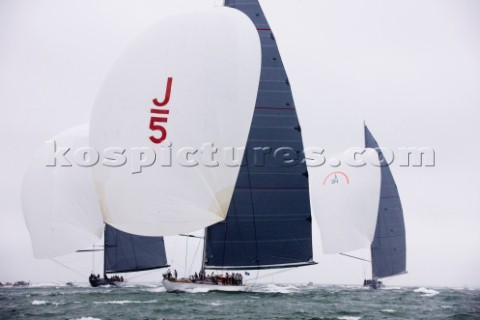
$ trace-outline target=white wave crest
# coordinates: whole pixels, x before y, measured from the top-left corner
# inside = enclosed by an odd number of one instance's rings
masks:
[[[439,294],[439,292],[435,290],[431,289],[427,289],[427,288],[422,287],[414,290],[414,292],[418,293],[422,293],[424,294],[423,296],[429,297],[434,296],[438,294]]]
[[[143,290],[147,292],[157,293],[162,292],[166,292],[166,289],[163,287],[158,287],[154,288],[151,288]]]
[[[383,309],[380,311],[387,313],[394,313],[397,311],[393,309]]]
[[[31,283],[30,282],[29,287],[38,288],[46,287],[44,288],[57,287],[65,287],[70,286],[65,283],[55,282],[47,282],[43,283]],[[73,286],[73,283],[72,284]]]
[[[87,317],[80,317],[82,318],[69,319],[72,320],[103,320],[99,318]]]
[[[381,290],[401,290],[404,288],[400,287],[395,287],[391,286],[393,287],[382,287]]]
[[[119,305],[128,304],[144,304],[155,303],[158,301],[156,300],[139,301],[125,300],[115,300],[111,301],[107,301],[97,302],[93,302],[96,304],[121,304]]]
[[[210,291],[210,288],[193,288],[191,289],[185,289],[185,292],[188,293],[205,293]]]
[[[341,316],[336,319],[343,320],[357,320],[361,319],[361,317],[349,316]]]
[[[252,292],[263,293],[280,293],[285,294],[297,292],[301,289],[293,285],[282,285],[272,284],[268,284],[266,285],[255,285],[249,286],[248,291]]]
[[[58,302],[54,302],[42,300],[34,300],[33,302],[32,300],[32,305],[50,305],[57,306],[63,303]]]
[[[159,284],[157,283],[132,283],[128,282],[130,283],[126,283],[126,287],[144,288],[155,288],[159,287]]]

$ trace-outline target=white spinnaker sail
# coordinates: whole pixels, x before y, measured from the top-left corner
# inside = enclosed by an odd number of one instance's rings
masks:
[[[57,161],[55,166],[47,166],[46,158],[48,152],[53,157],[53,152],[47,150],[47,143],[38,151],[24,174],[21,193],[23,214],[31,237],[34,256],[38,258],[46,258],[71,253],[80,248],[84,248],[101,239],[104,225],[96,192],[91,168],[77,165],[73,160],[74,151],[89,146],[88,136],[89,130],[88,123],[64,131],[54,137],[49,141],[55,141],[57,150],[61,148],[71,148],[67,154],[72,166],[62,166],[61,162]]]
[[[341,160],[341,165],[337,167],[332,167],[327,164],[319,167],[309,168],[309,179],[312,207],[320,230],[324,254],[328,254],[346,252],[370,246],[374,236],[379,204],[381,177],[381,172],[378,160],[373,149],[366,149],[364,155],[369,155],[365,165],[359,167],[348,165],[349,161],[353,161],[352,152],[337,154],[330,158]]]
[[[107,148],[118,147],[125,150],[127,162],[124,166],[109,167],[101,164],[94,167],[94,176],[105,222],[125,232],[149,236],[172,235],[194,231],[224,219],[228,209],[239,168],[225,165],[222,154],[225,147],[244,147],[250,127],[259,83],[261,56],[258,32],[248,17],[236,10],[221,7],[172,16],[161,21],[145,32],[132,43],[118,60],[100,90],[92,113],[90,138],[92,146],[101,152]],[[138,171],[139,148],[153,148],[156,154],[155,163]],[[208,152],[195,151],[205,143],[213,143],[218,149],[215,159],[220,161],[219,166],[209,168]],[[153,156],[152,151],[146,151],[142,159],[147,163],[152,162]],[[197,166],[187,166],[193,159],[199,162]],[[236,159],[242,159],[243,151],[236,153]],[[169,146],[171,142],[171,156]]]

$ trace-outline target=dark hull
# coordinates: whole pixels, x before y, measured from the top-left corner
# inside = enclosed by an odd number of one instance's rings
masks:
[[[122,286],[120,285],[124,282],[116,281],[114,281],[110,279],[101,278],[98,278],[94,279],[89,279],[90,284],[92,287],[96,287],[108,285],[115,286]]]
[[[366,287],[370,287],[374,289],[378,289],[383,287],[384,286],[382,282],[374,279],[372,280],[365,280],[364,282],[364,286]]]

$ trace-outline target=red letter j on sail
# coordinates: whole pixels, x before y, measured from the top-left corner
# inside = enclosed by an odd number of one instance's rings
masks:
[[[163,124],[163,123],[167,123],[168,120],[167,115],[169,114],[169,110],[165,106],[169,103],[173,78],[169,76],[167,80],[167,85],[165,95],[163,101],[159,102],[157,98],[153,99],[154,106],[151,110],[150,126],[150,130],[154,131],[158,131],[160,135],[159,137],[153,135],[148,138],[154,143],[159,144],[165,140],[167,136],[167,131]]]

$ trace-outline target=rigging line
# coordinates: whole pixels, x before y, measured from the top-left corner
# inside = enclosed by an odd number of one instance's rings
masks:
[[[178,237],[173,238],[175,239],[174,241],[173,248],[173,252],[177,253],[175,252],[177,252],[176,247],[177,249],[177,243],[179,239]],[[170,265],[174,265],[174,260],[173,258],[174,254],[171,255],[171,260]]]
[[[342,253],[338,253],[341,255],[352,258],[363,261],[370,262],[372,261],[365,259],[358,257]]]
[[[135,266],[138,267],[138,261],[136,253],[135,246],[133,243],[134,243],[133,239],[133,235],[131,233],[129,236],[131,247],[132,247],[133,255],[135,262]],[[117,255],[119,250],[115,250],[117,251]],[[117,259],[117,263],[118,265],[118,261]]]
[[[256,257],[256,261],[258,265],[260,265],[260,261],[258,259],[258,248],[257,233],[256,224],[255,213],[255,209],[253,203],[253,196],[251,184],[251,174],[249,168],[248,158],[248,154],[245,153],[244,156],[246,156],[247,164],[246,166],[247,172],[248,181],[251,204],[253,223],[254,233],[255,239]]]
[[[103,275],[105,279],[107,278],[106,271],[106,260],[108,241],[106,233],[107,229],[107,224],[104,224],[104,230],[103,234],[104,238],[104,247],[103,264]]]
[[[194,238],[200,239],[204,239],[204,237],[197,236],[188,234],[179,234],[179,236]]]
[[[188,241],[189,237],[186,237],[186,247],[185,260],[184,269],[185,267],[184,272],[184,277],[186,278],[188,276],[187,271],[188,271],[187,269],[188,263],[187,265],[188,253]]]
[[[340,259],[339,260],[336,256],[332,256],[332,261],[338,266],[339,266],[345,270],[347,275],[351,277],[354,282],[358,281],[358,276],[362,276],[356,272],[358,272],[358,270],[354,271],[346,264],[344,260]]]
[[[173,239],[174,239],[173,244],[173,250],[171,250],[172,253],[173,251],[173,254],[169,255],[167,255],[167,257],[170,256],[171,258],[170,266],[177,266],[175,267],[179,270],[184,269],[184,273],[186,272],[187,266],[182,264],[181,261],[180,263],[182,257],[180,254],[180,258],[177,260],[179,261],[178,264],[175,260],[181,251],[182,250],[177,250],[177,246],[178,247],[183,245],[179,242],[181,238],[182,240],[184,239],[177,236],[174,236]],[[169,252],[170,252],[170,250],[168,250]],[[185,254],[186,256],[186,251]]]
[[[49,260],[50,260],[67,269],[75,273],[81,277],[85,276],[81,273],[81,272],[70,267],[60,262],[53,258],[49,258]]]
[[[362,273],[365,280],[367,277],[367,273],[366,266],[363,262],[361,265],[362,265]],[[363,249],[362,248],[361,253],[362,258],[366,256],[365,251],[365,249]]]
[[[281,270],[270,273],[260,276],[259,275],[259,270],[257,270],[257,275],[255,279],[251,280],[245,280],[245,282],[255,281],[254,282],[255,284],[257,280],[260,279],[267,277],[269,277],[278,274],[290,271],[293,269],[289,268],[291,269],[281,269]]]
[[[206,264],[207,256],[207,248],[208,234],[208,230],[209,229],[205,228],[202,230],[204,231],[203,235],[204,235],[202,251],[201,263],[201,267],[200,265],[203,274],[205,275]],[[198,245],[195,253],[194,258],[192,261],[192,266],[198,250]]]
[[[149,270],[150,271],[145,271],[138,273],[137,274],[133,276],[129,276],[129,281],[142,277],[147,276],[153,273],[154,272],[158,271],[158,269],[161,269],[163,268],[157,268],[157,269]],[[166,267],[162,267],[164,268]]]
[[[197,245],[197,247],[194,254],[190,267],[188,273],[191,274],[192,274],[192,268],[195,261],[196,257],[198,253],[199,247],[200,249],[200,243],[201,243],[200,241]]]
[[[227,217],[224,221],[225,221],[224,228],[223,250],[222,255],[223,259],[222,260],[222,266],[225,267],[225,259],[226,243],[227,233],[228,223],[227,219],[228,219],[228,211],[230,210],[230,206],[227,212]],[[236,211],[235,202],[233,198],[233,194],[232,192],[231,206],[233,203],[233,209],[234,209],[232,213],[234,212],[236,218]],[[208,232],[208,228],[204,230],[207,232]],[[222,274],[223,276],[223,272],[222,270]],[[208,242],[208,237],[207,240]]]
[[[91,273],[94,274],[95,272],[95,251],[93,251],[94,249],[94,245],[93,245],[92,254],[92,266]]]

